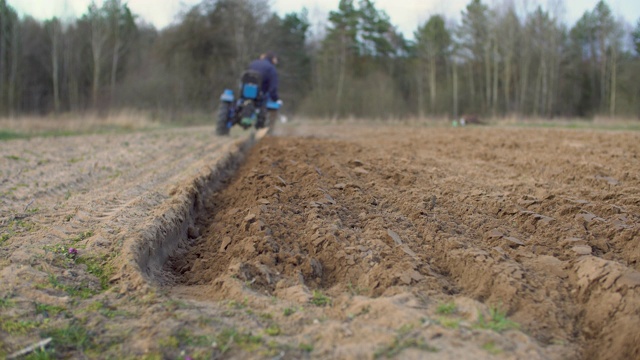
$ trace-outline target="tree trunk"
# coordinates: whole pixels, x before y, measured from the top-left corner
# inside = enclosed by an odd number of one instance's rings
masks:
[[[539,113],[540,105],[540,95],[542,84],[542,69],[543,63],[541,60],[541,62],[536,79],[536,81],[534,93],[534,100],[533,113],[534,117],[538,117]]]
[[[493,56],[494,60],[493,73],[493,84],[492,107],[492,113],[495,118],[497,116],[498,98],[498,75],[499,71],[498,46],[498,42],[494,40],[493,45]]]
[[[527,97],[527,93],[529,77],[529,71],[530,57],[528,54],[524,54],[525,59],[521,69],[521,82],[520,87],[518,111],[522,114],[526,114],[525,107],[526,103],[525,102]]]
[[[429,68],[430,76],[429,74],[430,94],[430,113],[433,114],[436,112],[436,98],[437,94],[436,81],[436,61],[435,57],[432,53],[429,60]]]
[[[491,48],[490,44],[485,44],[484,49],[485,57],[484,61],[485,65],[485,103],[483,107],[485,111],[491,108],[491,57],[490,48]]]
[[[100,68],[101,48],[97,46],[93,46],[93,71],[92,94],[92,105],[94,109],[97,108],[100,76]]]
[[[68,104],[69,108],[72,112],[79,110],[79,106],[77,78],[76,71],[73,70],[74,66],[74,58],[75,50],[72,46],[72,41],[67,38],[66,43],[65,51],[63,51],[64,57],[64,70],[67,75],[66,78],[68,90]]]
[[[51,25],[52,25],[52,54],[51,52],[52,60],[52,75],[54,98],[54,107],[55,113],[60,113],[60,105],[59,82],[58,47],[59,42],[58,29],[57,25],[54,20]]]
[[[615,45],[612,48],[612,56],[611,61],[612,65],[611,74],[611,81],[610,108],[609,110],[611,119],[615,116],[616,110],[616,98],[617,76],[617,49]]]
[[[558,91],[559,91],[558,86],[559,88],[560,56],[556,53],[552,53],[553,58],[552,67],[550,70],[549,79],[549,87],[547,105],[547,113],[549,117],[553,117],[556,113],[555,109]],[[554,50],[559,40],[558,37],[554,35]]]
[[[425,78],[424,69],[424,65],[422,59],[418,59],[418,74],[417,78],[418,82],[417,87],[418,85],[418,113],[420,118],[424,118],[425,114],[424,109],[424,76]]]
[[[546,110],[547,110],[548,90],[548,70],[546,61],[543,61],[541,65],[541,94],[540,98],[541,98],[540,112],[545,116],[547,115]]]
[[[13,26],[12,43],[11,69],[9,81],[9,89],[8,104],[11,116],[14,116],[18,109],[19,108],[16,103],[17,79],[18,75],[19,49],[19,27],[16,21]]]
[[[240,74],[244,68],[245,56],[245,48],[246,40],[245,33],[244,16],[239,16],[233,21],[234,25],[234,35],[235,39],[236,54],[233,71],[237,74]]]
[[[601,55],[600,64],[600,108],[602,112],[604,112],[606,99],[607,98],[606,93],[606,83],[607,85],[606,77],[607,57],[606,53],[605,34],[600,34],[600,57]],[[601,31],[605,31],[602,28]]]
[[[7,113],[6,98],[7,84],[5,79],[6,71],[6,60],[8,43],[7,24],[4,11],[0,10],[0,114]]]
[[[453,117],[454,119],[458,119],[458,80],[457,65],[454,60],[452,65],[453,75]]]
[[[346,42],[345,37],[343,34],[341,45],[340,68],[338,82],[338,88],[336,92],[335,113],[334,118],[337,119],[340,113],[342,100],[344,83],[346,74]]]
[[[98,95],[100,88],[102,53],[103,47],[106,40],[106,32],[100,23],[101,19],[94,19],[92,23],[91,46],[92,48],[93,64],[92,98],[92,105],[95,110],[98,104]]]
[[[511,84],[511,52],[506,57],[505,63],[505,67],[503,75],[503,80],[504,98],[505,104],[504,106],[506,114],[512,111],[511,106],[510,92],[511,90],[510,86]]]
[[[110,87],[110,106],[112,108],[115,97],[117,70],[118,66],[121,43],[119,38],[116,39],[113,51],[112,62],[111,76]]]
[[[470,61],[469,64],[469,68],[468,66],[469,74],[469,79],[470,99],[470,104],[472,107],[476,106],[476,98],[475,87],[474,78],[473,65]],[[478,110],[474,109],[473,109],[475,113]]]

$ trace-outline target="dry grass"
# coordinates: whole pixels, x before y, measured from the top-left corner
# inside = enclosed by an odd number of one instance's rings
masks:
[[[626,118],[620,117],[616,118],[602,117],[596,117],[592,119],[576,118],[562,118],[558,117],[553,119],[536,117],[525,117],[514,115],[500,117],[479,117],[482,124],[488,125],[501,126],[548,127],[596,129],[611,130],[640,130],[640,119]],[[337,118],[316,118],[296,117],[294,123],[303,123],[341,125],[393,125],[416,126],[441,127],[451,127],[454,120],[446,116],[435,116],[426,118],[416,117],[379,119],[369,119],[352,117],[336,119]]]
[[[613,118],[609,117],[597,116],[593,118],[577,118],[557,117],[552,119],[546,118],[511,116],[492,119],[488,123],[504,126],[521,126],[544,127],[556,127],[569,128],[588,129],[619,130],[640,130],[640,120],[627,117],[617,117]]]
[[[451,121],[446,117],[431,117],[427,118],[413,117],[398,118],[400,117],[378,118],[365,118],[353,117],[353,116],[345,118],[313,118],[302,116],[297,116],[293,119],[293,123],[327,124],[332,125],[393,125],[416,126],[446,126],[451,124]]]
[[[26,134],[34,134],[52,132],[90,132],[111,129],[135,130],[153,127],[159,125],[145,114],[131,111],[121,111],[123,112],[113,113],[107,116],[100,116],[94,113],[74,114],[66,114],[42,117],[34,116],[23,116],[4,118],[0,118],[0,129]]]

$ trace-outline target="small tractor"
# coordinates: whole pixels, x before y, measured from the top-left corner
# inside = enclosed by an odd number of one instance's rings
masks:
[[[225,89],[220,98],[220,102],[217,116],[216,135],[228,135],[231,129],[234,125],[238,125],[245,129],[252,127],[259,128],[268,128],[270,133],[274,128],[278,112],[281,106],[281,102],[272,101],[269,94],[264,94],[261,90],[262,79],[260,73],[249,70],[244,73],[241,79],[241,84],[238,97],[236,100],[233,90]]]

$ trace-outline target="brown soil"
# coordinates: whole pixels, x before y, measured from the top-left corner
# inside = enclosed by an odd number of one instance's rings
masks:
[[[394,130],[386,128],[375,131],[341,131],[342,138],[271,137],[258,144],[227,189],[212,197],[209,218],[201,237],[170,263],[179,285],[176,291],[203,300],[241,299],[245,294],[229,283],[242,282],[256,293],[291,301],[316,289],[336,299],[334,316],[347,318],[348,311],[362,302],[385,309],[387,298],[407,295],[426,310],[415,318],[415,306],[400,306],[409,319],[430,318],[432,303],[470,299],[502,309],[537,341],[536,353],[543,357],[576,358],[637,358],[640,354],[640,263],[640,166],[637,134],[630,135],[548,130]],[[362,347],[353,356],[371,354],[365,344],[377,342],[370,335],[331,346],[359,343]],[[359,332],[380,320],[345,321],[352,332]],[[292,333],[304,333],[306,325],[287,324]],[[415,335],[430,343],[427,330],[415,331]],[[340,350],[321,349],[329,356],[340,355]],[[351,292],[364,298],[343,298]]]
[[[246,156],[246,161],[228,181],[225,174],[246,150],[244,137],[234,141],[212,137],[213,129],[155,131],[126,135],[108,135],[0,142],[0,237],[0,294],[0,358],[47,337],[54,338],[47,351],[58,357],[130,358],[367,358],[380,357],[421,358],[633,359],[640,355],[640,134],[634,133],[532,129],[469,128],[313,127],[281,127],[280,136],[263,138]],[[78,256],[67,255],[68,247],[78,248]]]

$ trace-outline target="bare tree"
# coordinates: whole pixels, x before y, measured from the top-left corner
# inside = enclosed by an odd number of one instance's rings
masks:
[[[16,105],[16,95],[18,76],[19,50],[19,24],[17,20],[13,22],[12,31],[11,61],[11,68],[9,78],[8,105],[12,116],[15,114],[17,106]]]
[[[512,0],[507,0],[504,4],[504,13],[500,19],[500,27],[499,31],[502,41],[499,41],[500,51],[503,63],[502,79],[504,102],[504,107],[506,112],[510,112],[515,110],[512,103],[512,86],[514,74],[516,51],[520,37],[520,23],[516,11],[515,6]],[[520,52],[525,49],[520,48]]]
[[[108,30],[107,23],[103,13],[102,9],[98,8],[94,0],[89,7],[87,17],[91,27],[91,47],[93,63],[92,96],[92,107],[97,108],[100,86],[102,65],[104,54],[104,48],[109,35]]]
[[[618,60],[621,46],[620,41],[624,38],[625,34],[623,26],[625,20],[619,19],[613,24],[613,28],[611,34],[611,42],[610,46],[611,54],[611,72],[610,77],[611,81],[610,86],[610,100],[609,113],[610,117],[614,117],[616,114],[617,88],[618,84]]]
[[[55,18],[45,24],[50,37],[51,45],[51,60],[52,82],[54,101],[54,112],[59,113],[61,109],[60,92],[60,85],[59,76],[60,72],[59,61],[60,48],[61,28],[60,21],[56,18]]]
[[[428,70],[430,107],[431,114],[437,111],[436,105],[437,103],[437,85],[438,63],[444,63],[446,61],[451,44],[451,35],[446,26],[444,18],[439,15],[434,15],[422,26],[417,29],[416,36],[420,65],[420,69],[424,69],[425,66]]]

